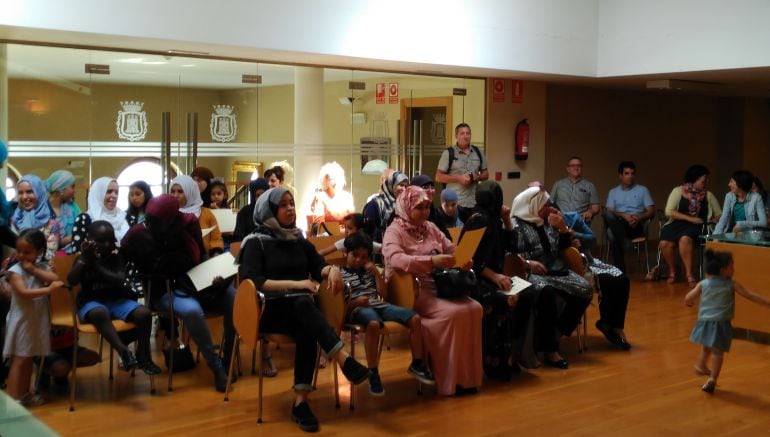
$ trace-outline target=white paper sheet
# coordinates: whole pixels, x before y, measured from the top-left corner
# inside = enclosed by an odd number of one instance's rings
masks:
[[[199,291],[211,285],[215,277],[220,276],[223,278],[227,278],[238,273],[238,266],[234,263],[235,259],[229,251],[205,261],[187,272],[187,274],[193,283],[197,291]]]
[[[211,233],[216,227],[217,226],[213,226],[213,227],[201,229],[202,233],[202,237],[204,237]]]
[[[499,290],[504,294],[511,296],[516,295],[521,291],[531,285],[529,282],[517,276],[512,276],[512,286],[510,290]]]
[[[454,255],[456,260],[454,267],[462,267],[471,260],[478,246],[486,228],[484,228],[467,231],[464,233],[458,245]]]
[[[211,209],[211,211],[215,217],[217,221],[217,225],[222,233],[232,233],[235,229],[237,214],[229,209]]]

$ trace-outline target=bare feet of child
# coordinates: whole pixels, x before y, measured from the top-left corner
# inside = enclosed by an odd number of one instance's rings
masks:
[[[694,367],[695,374],[701,376],[707,376],[711,375],[711,370],[707,367],[705,365],[697,364]]]
[[[707,393],[714,393],[716,384],[715,380],[711,378],[709,378],[705,384],[701,387],[702,391],[706,392]]]

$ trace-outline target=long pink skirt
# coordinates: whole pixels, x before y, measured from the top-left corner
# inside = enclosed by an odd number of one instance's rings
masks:
[[[469,298],[454,300],[438,299],[432,291],[422,289],[416,299],[414,309],[422,317],[422,326],[423,340],[429,364],[435,378],[438,395],[454,396],[457,384],[467,389],[481,386],[483,376],[482,355],[482,323],[483,309],[479,303]]]

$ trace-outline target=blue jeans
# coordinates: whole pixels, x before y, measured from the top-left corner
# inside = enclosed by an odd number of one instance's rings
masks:
[[[173,294],[173,304],[175,315],[183,320],[184,324],[206,360],[209,367],[214,368],[222,364],[214,350],[211,333],[205,319],[204,309],[195,297],[185,297],[178,295],[185,293],[180,291]],[[212,306],[206,309],[218,309],[224,316],[224,334],[225,338],[223,355],[227,361],[231,357],[234,338],[234,329],[232,319],[234,297],[236,291],[234,287],[229,286]],[[164,311],[169,311],[169,303],[168,294],[164,294],[159,301],[160,306]]]

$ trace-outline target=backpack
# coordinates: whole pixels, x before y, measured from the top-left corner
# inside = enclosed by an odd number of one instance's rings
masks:
[[[456,159],[454,150],[454,146],[447,147],[448,155],[448,165],[446,170],[445,170],[447,174],[450,174],[453,162]],[[470,144],[471,151],[475,151],[479,158],[482,163],[482,157],[481,152],[477,146]],[[447,184],[443,184],[445,189]]]

